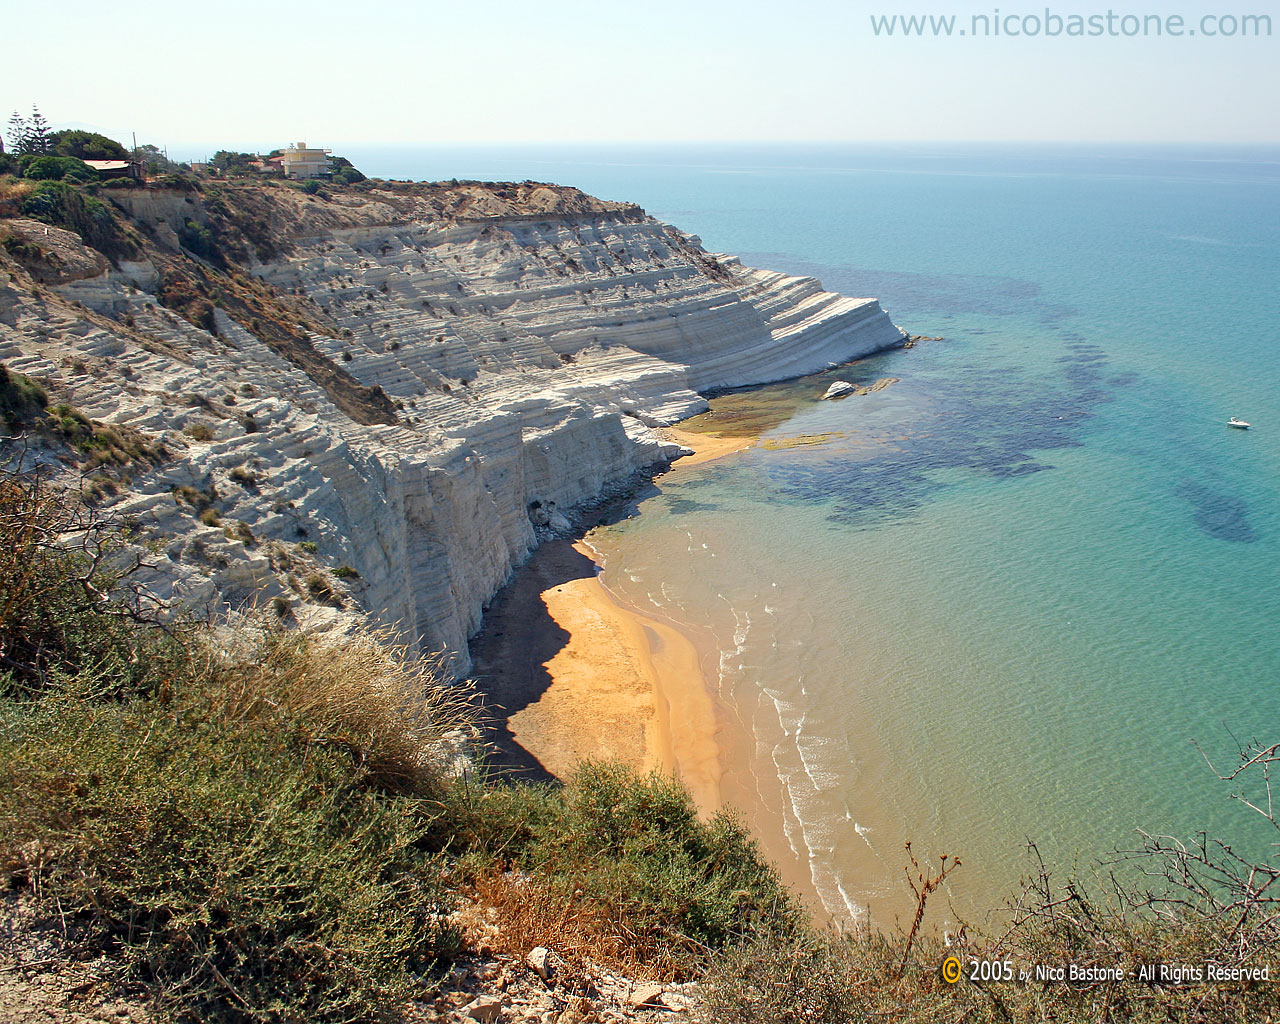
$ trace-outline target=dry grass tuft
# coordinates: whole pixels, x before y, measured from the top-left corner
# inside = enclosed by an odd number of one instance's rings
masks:
[[[362,632],[332,642],[281,628],[264,615],[239,636],[239,648],[226,658],[213,696],[218,713],[230,724],[257,727],[266,721],[287,726],[301,734],[309,746],[338,748],[348,753],[369,784],[387,792],[433,792],[456,756],[447,736],[469,730],[474,714],[470,688],[451,681],[439,660],[412,660],[404,647],[394,644],[389,631]]]
[[[10,203],[17,204],[34,192],[37,184],[34,180],[14,179],[0,181],[0,203]]]
[[[583,899],[581,891],[567,895],[542,887],[534,878],[515,872],[490,871],[473,878],[470,888],[479,905],[495,910],[500,926],[482,935],[483,941],[497,951],[520,957],[536,946],[548,946],[564,957],[575,970],[587,974],[592,963],[629,976],[671,980],[690,976],[687,952],[673,946],[670,936],[654,931],[634,931],[626,914],[617,913],[618,907],[592,898]],[[472,941],[478,945],[480,936],[472,935]]]

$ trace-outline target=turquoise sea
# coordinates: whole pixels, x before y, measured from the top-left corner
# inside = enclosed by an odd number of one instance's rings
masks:
[[[989,908],[1026,871],[1028,839],[1057,868],[1085,870],[1135,839],[1134,828],[1191,838],[1200,828],[1265,853],[1266,825],[1214,777],[1192,741],[1223,767],[1233,767],[1237,740],[1280,738],[1280,148],[916,145],[350,151],[365,172],[407,178],[533,178],[572,184],[605,198],[628,199],[754,265],[814,274],[833,290],[877,298],[910,333],[945,337],[757,396],[775,409],[765,440],[827,434],[820,444],[764,446],[663,480],[637,500],[635,515],[591,538],[605,556],[604,581],[624,599],[693,628],[714,654],[708,671],[725,711],[725,740],[735,755],[725,791],[760,824],[767,847],[838,916],[901,913],[903,842],[927,856],[961,855],[951,894],[955,913]],[[864,383],[891,376],[899,382],[875,394],[827,404],[815,400],[836,376]],[[1255,424],[1247,433],[1224,426],[1233,414]]]

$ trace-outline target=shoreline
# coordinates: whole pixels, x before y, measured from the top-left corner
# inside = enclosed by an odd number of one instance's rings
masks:
[[[493,600],[471,647],[476,679],[498,715],[490,719],[485,736],[496,751],[495,766],[511,777],[548,782],[567,780],[583,758],[616,759],[638,770],[676,776],[687,787],[702,818],[722,808],[739,816],[787,885],[819,921],[864,927],[873,917],[884,920],[911,911],[891,894],[853,907],[841,889],[844,911],[829,903],[816,876],[812,853],[796,846],[784,793],[770,771],[757,777],[757,737],[729,696],[720,692],[720,647],[708,628],[672,619],[653,606],[638,607],[605,586],[590,535],[542,543]],[[792,416],[799,393],[794,389],[743,393],[750,397],[654,432],[692,451],[653,476],[655,482],[759,445],[763,434]],[[870,848],[862,852],[872,870],[882,870],[881,854]]]
[[[475,675],[491,712],[487,735],[498,770],[537,781],[565,780],[579,761],[589,758],[617,759],[639,770],[676,776],[689,790],[701,815],[708,817],[722,806],[723,754],[717,705],[696,644],[677,625],[642,613],[622,603],[602,582],[594,551],[585,539],[549,541],[539,546],[491,603],[482,629],[471,642]],[[757,443],[754,437],[718,437],[667,427],[661,435],[694,450],[674,462],[663,476],[747,449]]]
[[[624,634],[633,665],[650,685],[653,716],[646,729],[642,768],[676,776],[687,786],[700,812],[707,817],[721,807],[722,751],[719,743],[716,705],[702,668],[700,653],[689,637],[673,624],[638,612],[621,602],[596,575],[584,599]],[[594,560],[594,552],[585,541],[577,541],[573,547]],[[553,607],[553,616],[559,621],[569,618],[569,610],[559,616]]]
[[[490,713],[485,731],[494,767],[510,777],[535,782],[567,781],[581,759],[616,759],[638,770],[676,776],[689,790],[701,818],[725,808],[739,814],[788,884],[820,920],[831,919],[811,877],[809,864],[793,850],[785,832],[783,811],[764,808],[747,765],[749,739],[715,692],[717,649],[690,624],[670,621],[635,609],[607,588],[600,577],[602,569],[587,538],[551,540],[540,545],[491,603],[481,631],[471,642],[474,671]],[[718,437],[674,428],[662,428],[662,435],[695,450],[661,473],[662,478],[755,446],[757,436]]]
[[[759,439],[754,436],[719,436],[691,431],[672,426],[658,429],[657,433],[692,450],[692,454],[686,455],[675,461],[662,475],[667,475],[755,447]]]

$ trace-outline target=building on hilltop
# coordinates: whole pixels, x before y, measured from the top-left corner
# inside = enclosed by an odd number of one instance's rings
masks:
[[[248,162],[249,167],[262,173],[284,173],[284,159],[282,155],[275,155],[271,156],[259,156]]]
[[[329,173],[330,167],[329,156],[331,149],[308,148],[305,142],[298,142],[287,147],[281,154],[281,166],[287,178],[309,178],[318,177]]]
[[[99,176],[105,179],[128,177],[140,178],[138,167],[131,160],[111,160],[89,159],[82,161],[97,172]]]

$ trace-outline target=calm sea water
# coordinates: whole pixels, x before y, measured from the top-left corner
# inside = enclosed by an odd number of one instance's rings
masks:
[[[926,855],[961,855],[951,897],[963,913],[988,906],[1025,871],[1028,838],[1055,866],[1085,868],[1143,830],[1188,837],[1202,828],[1260,848],[1267,833],[1213,776],[1190,741],[1229,766],[1237,739],[1280,738],[1280,149],[911,146],[352,152],[356,165],[387,177],[549,179],[631,201],[753,264],[818,275],[833,290],[878,297],[903,328],[947,339],[865,361],[837,375],[864,383],[892,375],[900,381],[875,395],[818,403],[830,375],[721,400],[715,426],[751,410],[767,428],[763,447],[668,479],[637,501],[637,515],[592,537],[606,557],[605,582],[626,599],[693,626],[715,653],[710,672],[726,711],[726,741],[735,758],[725,791],[759,821],[769,849],[809,879],[833,914],[900,912],[904,840]],[[1224,426],[1232,414],[1255,423],[1247,434]]]

